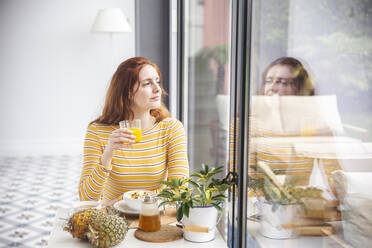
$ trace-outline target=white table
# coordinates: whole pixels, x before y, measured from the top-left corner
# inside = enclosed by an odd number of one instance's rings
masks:
[[[247,221],[248,231],[257,242],[261,248],[337,248],[353,248],[343,240],[341,222],[332,223],[336,230],[336,235],[328,236],[324,237],[310,236],[301,236],[289,239],[282,239],[284,240],[276,239],[271,239],[263,236],[258,232],[260,224],[257,222],[251,221]]]
[[[216,237],[213,241],[202,243],[197,243],[191,242],[181,239],[176,241],[160,243],[156,243],[141,241],[134,237],[135,229],[130,229],[126,235],[126,237],[123,242],[114,247],[121,248],[127,247],[134,248],[144,248],[142,247],[151,248],[176,247],[179,248],[194,248],[198,247],[203,248],[226,248],[227,246],[226,242],[224,241],[219,232],[216,233]],[[59,209],[57,212],[56,217],[49,241],[48,242],[48,248],[75,248],[84,247],[88,248],[92,247],[87,241],[83,241],[72,237],[70,233],[63,231],[62,225],[66,222],[62,219],[67,219],[68,209]]]

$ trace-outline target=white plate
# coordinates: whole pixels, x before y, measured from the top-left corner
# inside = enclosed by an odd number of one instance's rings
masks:
[[[94,201],[79,201],[81,202],[77,202],[73,204],[73,208],[76,209],[81,209],[96,208],[100,208],[100,202]]]
[[[129,207],[125,204],[124,200],[122,200],[117,202],[112,206],[115,208],[115,209],[125,214],[136,214],[136,215],[140,213],[140,211],[138,211]]]

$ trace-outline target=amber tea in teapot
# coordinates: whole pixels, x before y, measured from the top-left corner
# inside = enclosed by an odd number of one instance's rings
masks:
[[[156,231],[160,230],[160,212],[157,205],[157,201],[155,197],[153,196],[145,196],[142,201],[140,214],[139,219],[139,228],[144,231]]]

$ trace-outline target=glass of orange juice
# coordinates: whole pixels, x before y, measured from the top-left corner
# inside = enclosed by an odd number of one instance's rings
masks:
[[[142,140],[141,122],[141,120],[139,119],[135,119],[133,120],[124,120],[119,122],[120,128],[126,128],[132,131],[133,131],[133,135],[136,136],[135,140],[133,141],[138,142]]]

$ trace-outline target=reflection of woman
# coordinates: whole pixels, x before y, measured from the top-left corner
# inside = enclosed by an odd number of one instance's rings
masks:
[[[274,61],[267,67],[263,73],[262,80],[262,84],[259,93],[262,95],[267,95],[269,96],[277,94],[278,95],[298,95],[309,96],[314,95],[314,86],[310,78],[308,73],[301,63],[301,62],[294,58],[290,57],[282,57]]]
[[[256,165],[258,161],[263,161],[277,174],[291,175],[292,181],[290,183],[298,185],[309,185],[309,178],[313,168],[314,159],[298,155],[294,148],[295,139],[288,138],[288,134],[280,133],[267,129],[267,125],[260,124],[260,120],[253,117],[250,120],[250,135],[249,158],[249,173],[252,178],[262,175],[258,170]],[[269,96],[277,95],[282,96],[296,95],[299,96],[310,96],[314,95],[314,85],[311,80],[308,73],[300,61],[291,57],[282,57],[274,61],[264,70],[262,78],[262,84],[258,94]],[[329,181],[331,180],[330,173],[335,170],[340,168],[336,160],[322,160],[327,177]],[[300,129],[297,134],[293,132],[290,136],[294,138],[302,135]]]
[[[134,57],[121,63],[112,78],[106,97],[105,105],[101,116],[94,121],[88,126],[84,146],[84,162],[79,187],[79,195],[81,200],[97,200],[102,199],[103,204],[121,198],[123,193],[130,190],[141,189],[155,190],[161,187],[161,181],[179,177],[188,177],[188,163],[186,149],[186,139],[182,123],[176,119],[169,117],[169,113],[162,101],[161,75],[157,66],[146,59],[141,57]],[[142,141],[134,143],[135,137],[131,131],[117,126],[120,120],[140,119],[142,124]]]
[[[276,173],[296,175],[303,176],[304,168],[309,176],[312,168],[313,159],[306,158],[297,156],[289,144],[274,144],[269,142],[271,137],[282,137],[283,135],[279,134],[275,134],[270,130],[265,129],[260,125],[260,121],[250,117],[249,132],[250,142],[249,140],[248,173],[250,178],[248,183],[251,184],[253,180],[251,179],[262,178],[262,173],[258,171],[257,164],[258,161],[264,161]],[[271,96],[276,95],[280,96],[297,95],[314,95],[314,86],[307,72],[299,60],[291,57],[282,57],[272,62],[264,71],[262,77],[262,83],[258,93],[261,95]],[[234,129],[234,124],[232,122],[230,132],[230,157],[234,156],[233,152],[235,148],[234,141],[234,132],[238,131]],[[252,239],[248,233],[247,238],[247,247],[260,247],[256,240]],[[249,187],[248,192],[249,200],[256,199],[252,196],[260,196],[262,192],[256,192]],[[254,214],[254,208],[251,204],[247,211],[253,211],[249,214]],[[233,160],[230,160],[230,164],[232,168]],[[235,162],[237,159],[237,153],[235,153]]]

